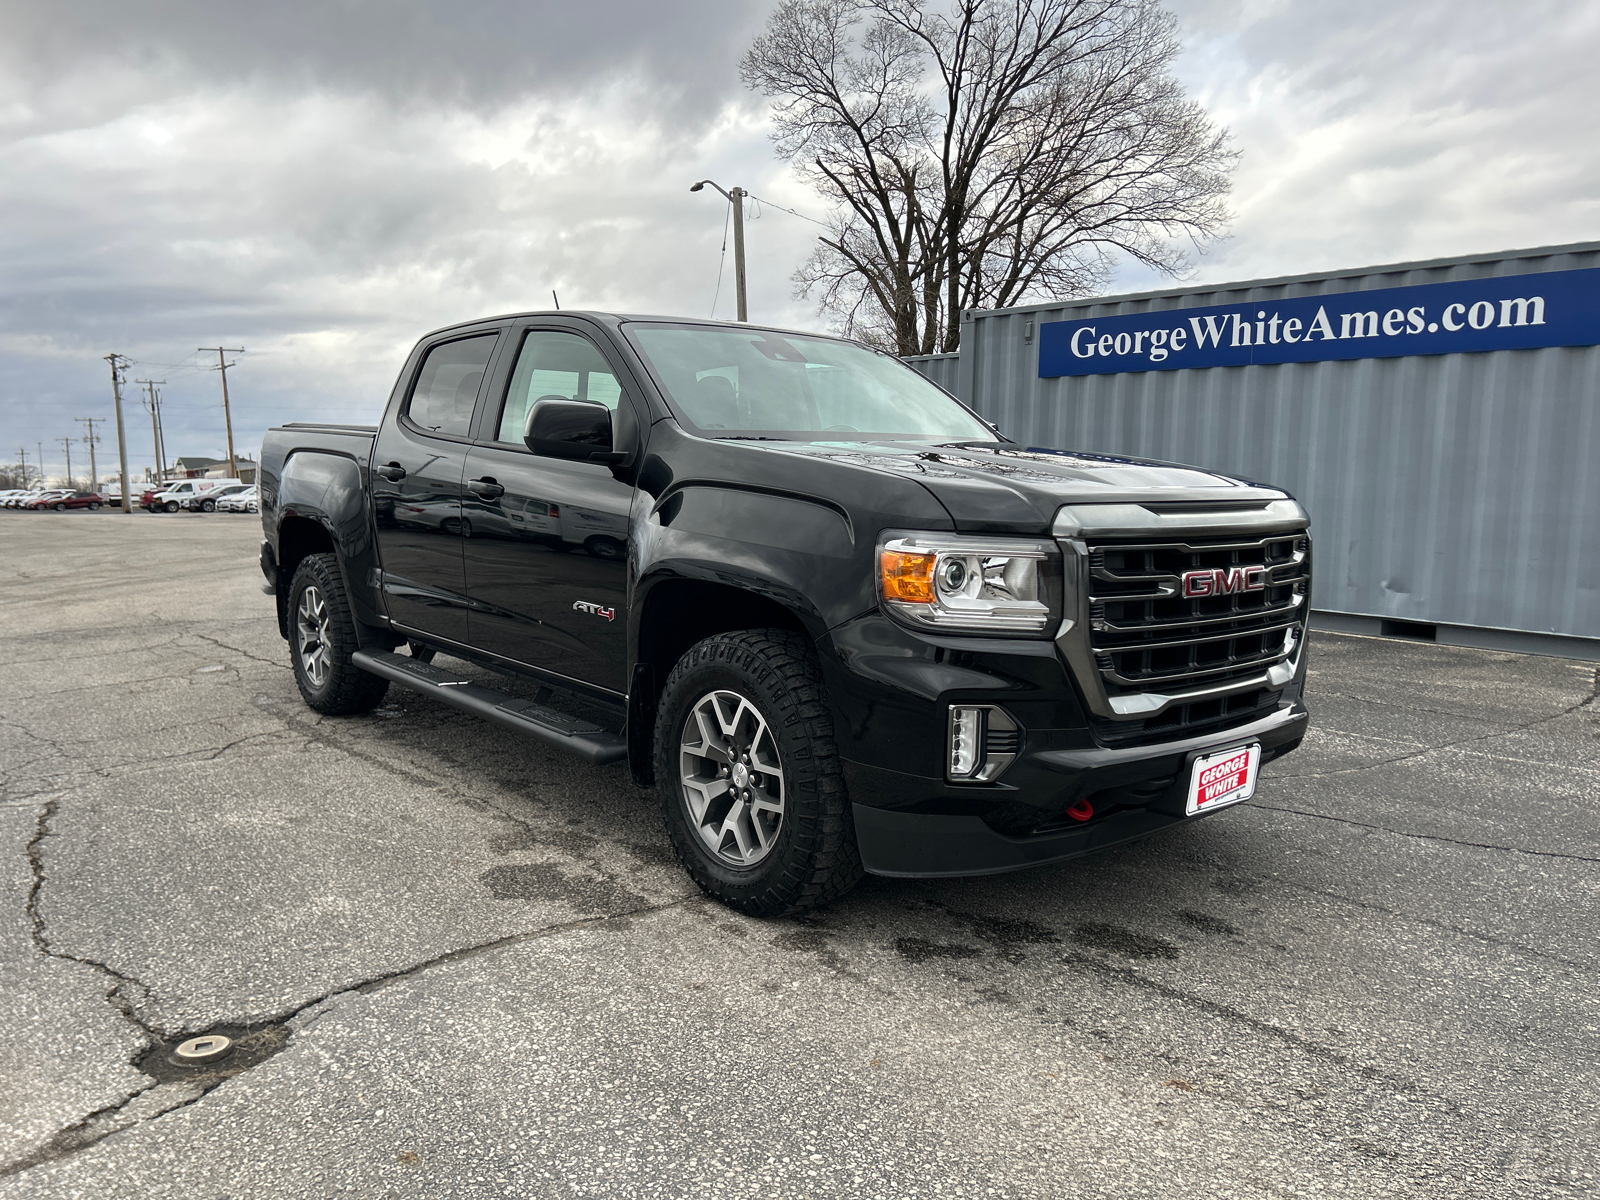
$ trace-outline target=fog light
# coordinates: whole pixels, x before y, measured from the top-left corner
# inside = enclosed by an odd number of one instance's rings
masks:
[[[947,778],[954,782],[989,782],[999,777],[1020,753],[1022,731],[1016,722],[999,707],[984,705],[951,705],[949,720],[949,749],[947,761]]]

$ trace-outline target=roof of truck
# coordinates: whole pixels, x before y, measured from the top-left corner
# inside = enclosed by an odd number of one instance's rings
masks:
[[[737,329],[752,329],[791,335],[832,338],[836,340],[853,340],[821,331],[796,329],[759,323],[677,316],[609,312],[596,310],[560,310],[553,309],[498,314],[452,324],[429,331],[428,337],[451,330],[509,321],[549,317],[574,317],[585,318],[615,327],[625,323],[640,322],[686,324]]]

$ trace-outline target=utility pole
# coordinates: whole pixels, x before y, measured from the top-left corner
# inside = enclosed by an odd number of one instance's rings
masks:
[[[145,406],[151,418],[154,460],[158,480],[164,475],[164,470],[159,422],[159,398],[154,386],[166,382],[144,379],[133,381],[145,386],[146,392]]]
[[[28,472],[25,449],[19,446],[19,464],[22,477],[22,480],[25,490],[28,484]]]
[[[87,435],[81,440],[88,446],[91,462],[91,478],[88,490],[93,491],[98,490],[97,462],[95,452],[95,446],[100,440],[93,427],[97,423],[104,423],[104,418],[81,417],[76,419],[86,423]]]
[[[748,322],[745,260],[743,200],[749,194],[739,186],[727,191],[711,180],[702,180],[691,186],[691,192],[700,192],[707,183],[727,198],[733,207],[733,222],[735,257],[737,321]]]
[[[170,468],[169,463],[165,456],[164,419],[161,414],[162,396],[158,389],[154,394],[156,427],[157,427],[160,480],[166,481]]]
[[[126,356],[114,352],[103,357],[111,366],[114,397],[114,408],[119,454],[119,468],[121,508],[125,514],[131,514],[125,430],[122,407],[121,387],[124,368],[133,361]]]
[[[66,459],[66,485],[73,488],[74,484],[72,477],[70,461],[70,445],[72,440],[70,436],[59,438],[63,445]]]
[[[237,470],[231,423],[231,414],[226,374],[227,366],[235,365],[224,360],[227,353],[244,353],[244,348],[227,348],[219,346],[197,348],[201,352],[214,351],[218,354],[219,362],[218,369],[221,375],[227,437],[229,468],[229,478],[237,478]]]

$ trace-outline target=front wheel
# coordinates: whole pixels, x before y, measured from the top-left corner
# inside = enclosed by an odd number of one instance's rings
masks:
[[[51,506],[55,512],[60,512],[65,511],[66,505],[61,502],[57,502]]]
[[[359,646],[357,632],[335,555],[318,553],[304,558],[295,571],[289,597],[291,659],[296,681],[306,705],[327,715],[350,715],[368,711],[383,701],[390,681],[358,669],[350,659]]]
[[[201,503],[200,508],[202,512],[212,512],[216,510],[216,503],[210,500],[206,500]]]
[[[90,502],[87,507],[91,511],[97,511],[102,505],[98,502]]]
[[[164,511],[169,514],[172,514],[177,512],[179,508],[178,502],[174,501],[167,501],[164,506]]]
[[[665,823],[677,855],[692,878],[707,894],[751,916],[779,916],[823,905],[848,891],[861,877],[862,869],[829,710],[823,699],[820,667],[808,639],[793,631],[770,629],[724,633],[699,642],[678,661],[663,688],[655,734],[656,774]]]

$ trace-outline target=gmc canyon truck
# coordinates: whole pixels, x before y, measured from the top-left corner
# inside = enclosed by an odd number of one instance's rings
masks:
[[[268,431],[261,454],[262,566],[305,703],[327,715],[366,712],[396,683],[598,764],[626,761],[635,784],[656,789],[672,843],[687,872],[710,895],[749,914],[774,916],[829,902],[868,873],[936,877],[1001,872],[1078,857],[1250,798],[1261,766],[1302,741],[1311,555],[1306,512],[1283,490],[1186,466],[1021,446],[897,359],[852,341],[741,324],[561,311],[497,317],[435,331],[415,346],[377,426],[290,424]],[[434,664],[436,652],[487,671]]]

